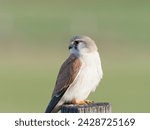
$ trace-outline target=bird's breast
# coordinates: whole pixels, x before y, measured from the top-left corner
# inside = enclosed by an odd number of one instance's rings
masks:
[[[91,91],[95,91],[95,90],[99,83],[101,79],[103,74],[100,60],[99,55],[97,52],[96,54],[90,55],[86,55],[85,57],[81,57],[80,59],[82,63],[81,69],[80,70],[77,76],[71,85],[66,92],[64,98],[65,101],[70,101],[74,98],[79,99],[83,99],[83,100],[87,98]]]

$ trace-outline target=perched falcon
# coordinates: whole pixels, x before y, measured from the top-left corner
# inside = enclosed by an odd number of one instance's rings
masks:
[[[49,103],[45,112],[48,113],[55,113],[59,111],[64,103],[77,104],[88,104],[90,101],[86,99],[90,93],[90,92],[95,91],[95,90],[99,83],[102,78],[103,74],[100,57],[97,47],[95,43],[92,39],[87,36],[74,36],[70,41],[69,47],[68,48],[70,51],[70,55],[62,65],[59,72],[56,82],[55,86],[50,103]]]

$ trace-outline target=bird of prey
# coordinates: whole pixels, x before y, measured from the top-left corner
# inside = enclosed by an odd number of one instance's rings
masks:
[[[58,112],[61,108],[62,105],[66,103],[82,105],[80,104],[87,104],[91,102],[88,100],[86,100],[88,96],[91,92],[95,90],[103,76],[103,74],[100,57],[97,47],[95,43],[92,39],[87,36],[74,36],[70,41],[68,49],[70,50],[70,55],[62,65],[59,72],[53,92],[51,100],[49,103],[45,112],[48,113],[54,113]]]

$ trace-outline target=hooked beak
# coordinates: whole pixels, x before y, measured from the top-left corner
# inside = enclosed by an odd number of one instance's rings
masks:
[[[69,50],[73,48],[73,45],[69,45],[68,50],[69,48]]]

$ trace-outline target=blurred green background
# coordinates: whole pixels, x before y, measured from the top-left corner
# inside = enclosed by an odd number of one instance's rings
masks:
[[[150,2],[142,0],[141,1],[131,0],[122,1],[118,0],[52,0],[1,0],[0,3],[0,112],[44,112],[50,99],[51,95],[59,69],[64,60],[68,57],[69,53],[67,48],[69,40],[73,35],[80,34],[88,35],[96,41],[101,57],[104,74],[104,77],[95,93],[90,94],[89,99],[102,102],[110,102],[112,105],[113,112],[150,112],[150,29]]]

